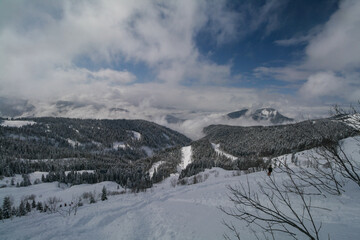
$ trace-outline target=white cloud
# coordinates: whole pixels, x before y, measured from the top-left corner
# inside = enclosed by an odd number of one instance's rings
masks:
[[[325,96],[342,96],[346,94],[346,88],[345,79],[337,76],[332,72],[320,72],[310,76],[305,84],[301,87],[299,91],[303,96],[312,98],[317,97],[317,98]]]
[[[223,81],[228,79],[231,74],[229,65],[221,65],[202,59],[194,42],[194,38],[198,31],[210,22],[218,29],[224,29],[220,32],[212,32],[215,38],[232,38],[232,30],[228,29],[233,17],[225,13],[230,12],[224,8],[225,0],[210,4],[205,1],[110,1],[66,1],[41,4],[36,2],[6,2],[3,7],[2,14],[6,9],[13,11],[11,15],[7,14],[8,18],[1,18],[5,23],[0,25],[0,51],[2,56],[0,64],[0,70],[2,74],[0,84],[0,94],[5,96],[32,97],[58,97],[71,92],[75,94],[75,90],[86,89],[86,84],[103,85],[107,82],[113,84],[123,84],[135,82],[136,78],[134,74],[124,70],[119,71],[108,67],[99,71],[89,70],[76,66],[77,58],[88,58],[96,64],[111,66],[120,61],[132,64],[143,63],[153,71],[158,79],[164,82],[175,85],[187,79],[194,81],[207,82]],[[222,11],[216,11],[216,7],[221,7]],[[11,17],[14,14],[19,18]],[[212,15],[208,12],[217,13]]]
[[[279,98],[289,97],[255,89],[243,89],[227,87],[208,87],[209,83],[219,86],[234,79],[231,75],[232,64],[218,64],[201,55],[196,42],[196,35],[205,30],[216,44],[223,44],[263,28],[267,35],[278,29],[281,24],[278,20],[278,15],[287,1],[267,0],[264,5],[255,7],[253,2],[247,3],[244,12],[234,12],[228,8],[228,2],[224,0],[218,1],[193,0],[176,1],[156,0],[120,1],[116,0],[98,1],[38,1],[2,1],[0,8],[0,96],[14,97],[47,101],[66,100],[84,102],[96,101],[107,106],[116,103],[121,107],[137,109],[151,115],[163,108],[173,107],[179,109],[205,111],[237,110],[241,107],[264,102],[279,104]],[[300,68],[291,66],[287,68],[256,68],[257,75],[266,76],[274,75],[283,81],[296,81],[302,78],[306,79],[310,74]],[[125,69],[130,65],[135,65],[139,63],[147,67],[155,79]],[[93,69],[85,69],[87,60],[97,67]],[[79,64],[83,58],[85,63]],[[85,111],[93,112],[90,108]]]
[[[310,30],[307,35],[299,35],[289,39],[279,40],[274,43],[283,46],[288,46],[306,43],[304,59],[297,63],[293,63],[287,66],[274,68],[260,67],[255,69],[253,72],[259,76],[268,75],[284,81],[298,81],[307,80],[299,89],[300,96],[314,100],[316,99],[333,97],[337,101],[339,101],[351,103],[360,99],[360,83],[359,79],[360,61],[360,13],[360,1],[356,0],[342,0],[339,5],[339,9],[333,13],[329,20],[323,26],[317,26]]]
[[[92,76],[97,80],[109,81],[110,82],[113,84],[124,84],[133,82],[136,78],[136,76],[129,72],[125,71],[117,71],[110,69],[100,69],[98,72],[88,71],[88,74]]]
[[[323,30],[312,39],[306,49],[307,59],[306,66],[310,68],[338,71],[359,69],[360,63],[360,27],[359,29],[360,21],[360,1],[356,0],[345,0],[340,3],[339,10],[333,14],[328,22],[324,25]]]

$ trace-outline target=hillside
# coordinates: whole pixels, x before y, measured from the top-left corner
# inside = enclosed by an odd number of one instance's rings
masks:
[[[76,157],[88,154],[107,155],[119,158],[131,159],[134,160],[152,155],[152,152],[179,145],[183,145],[191,141],[181,134],[160,125],[142,120],[91,120],[60,118],[31,118],[20,120],[10,121],[4,120],[0,122],[1,144],[2,145],[1,152],[2,156],[15,156],[26,159],[54,159],[68,157]],[[41,147],[41,151],[36,150]]]
[[[180,177],[191,176],[205,169],[217,166],[226,169],[240,169],[245,170],[251,167],[264,167],[268,164],[262,160],[265,158],[280,156],[280,155],[298,152],[325,144],[335,144],[338,140],[359,134],[355,129],[339,121],[328,119],[320,119],[318,120],[306,121],[298,123],[285,125],[269,126],[242,127],[238,126],[212,125],[204,128],[205,137],[191,143],[192,150],[190,163],[186,167],[181,173]],[[160,169],[166,167],[165,176],[177,171],[174,164],[169,164],[169,162],[175,162],[179,163],[180,159],[167,161],[163,158],[157,158],[156,161],[163,161],[167,162],[167,166],[160,164]],[[180,150],[176,150],[179,157]]]
[[[197,179],[201,180],[197,184],[183,185],[172,185],[179,178],[176,174],[156,185],[149,191],[135,194],[128,193],[110,196],[107,201],[102,202],[97,195],[97,203],[89,204],[88,199],[83,199],[84,206],[80,206],[75,216],[73,211],[70,216],[57,213],[50,214],[42,213],[34,210],[26,216],[7,219],[0,223],[0,235],[4,239],[123,239],[221,239],[224,233],[231,234],[222,223],[223,220],[234,223],[241,234],[241,239],[254,239],[254,234],[246,224],[229,217],[219,210],[218,206],[229,207],[234,207],[228,198],[228,191],[226,187],[249,181],[251,190],[258,191],[258,182],[263,184],[269,180],[264,171],[246,174],[235,171],[228,171],[218,168],[214,168],[198,175]],[[314,206],[319,206],[323,208],[313,210],[316,224],[322,224],[320,239],[327,239],[329,234],[332,239],[356,239],[360,232],[360,207],[359,203],[360,193],[356,184],[348,183],[344,186],[345,192],[340,196],[329,195],[312,197]],[[0,200],[8,194],[12,195],[16,204],[18,204],[23,195],[36,194],[36,201],[44,201],[51,196],[58,196],[62,198],[62,205],[78,196],[82,196],[84,192],[95,192],[99,194],[104,185],[110,191],[122,191],[122,188],[117,189],[116,184],[109,182],[104,182],[99,184],[74,186],[69,188],[59,188],[56,183],[43,183],[23,188],[8,187],[0,189]],[[307,160],[307,151],[294,154],[299,161],[305,164]],[[275,169],[274,178],[281,182],[286,176]],[[275,239],[289,239],[288,235],[281,233],[276,233]],[[292,155],[286,155],[276,158],[282,161],[290,159]],[[353,139],[347,139],[343,141],[349,147],[352,143]],[[298,232],[297,239],[309,239]],[[301,207],[295,199],[290,199],[296,207]],[[260,235],[262,230],[256,229]],[[350,153],[355,149],[349,149]]]
[[[179,133],[160,125],[142,120],[91,120],[60,118],[28,118],[30,119],[4,120],[0,123],[0,175],[10,176],[14,174],[25,174],[37,171],[50,171],[54,173],[46,181],[59,181],[77,184],[85,182],[94,183],[109,179],[130,187],[140,186],[140,182],[148,182],[142,186],[151,186],[147,175],[148,163],[145,159],[168,148],[183,146],[190,143],[190,139]],[[66,179],[62,171],[81,170],[85,169],[96,170],[94,174],[77,179],[76,176]]]
[[[276,110],[272,108],[263,108],[254,110],[244,109],[226,114],[226,116],[231,119],[240,119],[238,118],[247,119],[251,119],[257,122],[265,121],[269,122],[273,124],[280,124],[288,122],[292,122],[295,120],[294,119],[286,117]]]

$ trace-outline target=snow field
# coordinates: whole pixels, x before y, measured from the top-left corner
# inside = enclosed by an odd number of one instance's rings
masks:
[[[192,150],[191,146],[186,146],[181,149],[181,162],[179,166],[181,170],[185,169],[187,166],[188,165],[192,162],[191,155],[192,157]]]
[[[219,153],[217,154],[222,155],[233,161],[237,160],[238,158],[221,150],[220,149],[220,144],[216,144],[212,143],[211,144],[216,153]]]
[[[123,142],[114,142],[113,145],[113,149],[118,150],[119,148],[124,149],[127,147],[125,143]]]
[[[151,179],[154,173],[156,169],[157,171],[157,168],[162,164],[166,162],[164,161],[161,161],[154,163],[151,168],[150,168],[148,172],[149,172],[149,173]]]
[[[4,127],[15,127],[19,128],[23,126],[36,124],[37,123],[33,121],[29,121],[13,120],[7,120],[3,121],[0,125]]]
[[[134,140],[138,140],[137,141],[141,140],[141,134],[140,133],[135,131],[131,131],[133,135]]]
[[[172,187],[171,183],[172,177],[177,179],[178,175],[173,175],[144,193],[109,196],[109,200],[103,202],[99,201],[95,204],[86,204],[78,209],[77,215],[64,217],[57,214],[44,214],[32,212],[27,216],[4,221],[0,226],[0,234],[3,239],[151,239],[221,239],[224,231],[230,234],[222,223],[222,220],[231,221],[237,226],[243,239],[250,239],[254,237],[246,225],[227,216],[218,209],[218,206],[231,207],[232,203],[228,199],[226,186],[248,181],[254,191],[258,188],[257,182],[262,182],[268,179],[265,172],[259,172],[246,175],[234,176],[233,172],[217,168],[204,171],[210,176],[207,180],[198,184]],[[324,200],[315,200],[312,204],[331,209],[331,211],[319,211],[315,220],[323,223],[322,238],[327,239],[327,232],[331,235],[332,239],[356,239],[360,232],[359,226],[360,222],[360,204],[357,200],[360,196],[358,187],[350,183],[346,187],[346,193],[341,196],[329,196]],[[62,192],[62,199],[70,199],[74,195],[87,191],[92,191],[92,185],[80,185],[65,189],[58,189],[56,183],[52,184],[45,183],[24,188],[29,188],[29,193],[34,191],[44,196],[47,191],[50,196],[57,192]],[[96,184],[96,190],[99,194],[104,184],[109,191],[117,187],[109,182]],[[275,178],[280,181],[286,176],[278,174]],[[288,239],[288,237],[280,234],[275,239]],[[39,189],[30,189],[32,187]]]
[[[214,168],[199,174],[208,174],[208,178],[204,181],[194,185],[177,185],[173,187],[171,183],[178,178],[178,174],[174,174],[145,192],[134,194],[129,193],[113,196],[109,196],[109,200],[92,204],[86,204],[79,208],[76,216],[72,215],[64,217],[58,214],[46,214],[33,211],[26,216],[0,222],[0,239],[127,239],[182,239],[221,239],[224,232],[231,234],[222,223],[223,220],[234,223],[241,235],[241,239],[254,239],[254,236],[246,224],[229,217],[219,210],[218,206],[233,207],[227,196],[228,192],[226,186],[249,182],[251,191],[257,192],[259,188],[258,183],[265,184],[269,179],[265,171],[237,176],[237,172]],[[360,201],[360,188],[352,182],[347,182],[344,187],[345,191],[340,197],[326,194],[326,198],[317,196],[312,197],[312,206],[319,206],[325,209],[313,209],[316,224],[322,223],[320,239],[328,239],[328,233],[332,239],[357,239],[360,234]],[[116,191],[117,184],[109,182],[104,182],[99,184],[89,185],[79,185],[68,188],[58,188],[56,183],[43,183],[21,188],[9,187],[0,189],[0,198],[11,194],[16,202],[24,195],[35,194],[37,200],[56,195],[67,201],[73,197],[94,190],[100,194],[103,186],[112,191]],[[359,146],[357,142],[360,138],[349,138],[341,141],[345,150],[356,160],[360,160]],[[188,162],[191,157],[191,148],[185,146],[182,150],[182,163]],[[306,166],[308,159],[306,155],[310,151],[306,151],[295,154],[300,164]],[[286,174],[277,172],[275,167],[272,177],[277,181],[281,182],[287,179]],[[291,153],[277,158],[277,161],[285,161],[291,164]],[[302,210],[298,199],[292,198],[296,211],[301,212]],[[275,236],[276,240],[289,239],[289,236],[280,233]],[[299,234],[298,239],[309,239]],[[296,165],[290,165],[296,170]],[[266,203],[265,198],[260,199]]]

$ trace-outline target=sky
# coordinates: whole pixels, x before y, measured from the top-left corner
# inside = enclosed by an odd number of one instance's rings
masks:
[[[244,0],[240,1],[224,0],[209,1],[177,0],[132,1],[110,0],[105,1],[85,0],[43,1],[39,0],[0,0],[0,97],[31,100],[43,103],[54,102],[61,100],[97,104],[150,113],[157,110],[182,111],[225,112],[251,107],[273,107],[292,117],[300,114],[307,115],[325,114],[334,103],[347,106],[360,100],[360,0]]]

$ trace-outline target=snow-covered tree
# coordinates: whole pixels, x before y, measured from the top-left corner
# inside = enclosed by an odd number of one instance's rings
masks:
[[[101,198],[102,202],[103,201],[107,200],[107,191],[105,186],[103,186]]]
[[[31,205],[32,208],[36,208],[36,203],[34,198]]]
[[[18,209],[18,215],[20,216],[24,216],[28,213],[27,212],[24,201],[21,201]]]
[[[6,196],[5,198],[4,196],[2,211],[3,209],[3,215],[4,219],[10,218],[12,215],[12,202],[10,196]]]
[[[29,202],[27,200],[26,203],[26,210],[27,212],[31,212],[31,206]]]
[[[39,201],[37,204],[36,209],[41,212],[43,211],[43,207],[42,202]]]

